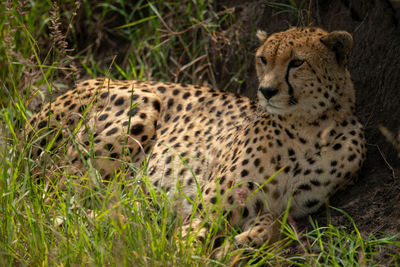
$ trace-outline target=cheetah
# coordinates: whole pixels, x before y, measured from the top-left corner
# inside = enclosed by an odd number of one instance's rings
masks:
[[[274,225],[277,217],[288,209],[290,215],[296,218],[315,212],[334,192],[353,182],[366,156],[366,149],[363,128],[355,114],[355,92],[347,66],[353,43],[352,36],[344,31],[327,32],[319,28],[300,27],[269,35],[262,31],[256,33],[261,44],[254,54],[259,85],[257,94],[258,102],[242,96],[194,85],[149,81],[119,81],[103,78],[84,81],[43,108],[41,112],[33,116],[27,128],[29,138],[37,143],[31,154],[36,157],[42,155],[49,147],[50,136],[56,142],[51,146],[56,150],[65,147],[68,164],[71,171],[80,173],[84,169],[82,163],[92,153],[94,165],[105,181],[111,179],[123,162],[129,161],[139,168],[144,162],[147,166],[145,174],[153,186],[163,189],[184,216],[191,214],[194,204],[198,215],[182,231],[197,229],[199,233],[205,231],[204,214],[211,214],[209,218],[224,216],[229,225],[242,231],[234,237],[234,243],[238,245],[259,247],[275,239],[278,231]],[[38,138],[45,132],[49,132],[48,138]]]

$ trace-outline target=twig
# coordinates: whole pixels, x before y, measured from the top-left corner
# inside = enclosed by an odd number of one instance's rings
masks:
[[[396,149],[400,152],[400,145],[399,141],[396,140],[392,132],[390,132],[387,128],[382,125],[379,125],[379,128],[381,132],[386,138],[395,148]]]
[[[207,57],[207,55],[203,55],[193,60],[180,68],[180,71],[182,71],[189,67],[195,63],[206,57]]]
[[[372,144],[371,145],[376,147],[378,150],[380,154],[388,168],[392,171],[392,175],[394,181],[395,178],[395,171],[394,169],[389,163],[381,150],[378,145]]]

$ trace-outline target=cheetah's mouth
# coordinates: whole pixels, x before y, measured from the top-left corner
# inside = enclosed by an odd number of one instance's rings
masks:
[[[270,101],[266,101],[265,105],[265,109],[266,108],[268,112],[273,113],[280,113],[285,109],[283,108],[275,103],[274,103]]]
[[[287,112],[292,112],[292,110],[290,107],[284,106],[281,104],[269,101],[264,101],[262,104],[267,111],[272,114],[283,115],[289,113]]]
[[[270,100],[272,99],[267,99],[261,95],[258,95],[259,103],[263,108],[267,111],[272,114],[281,114],[286,113],[287,109],[287,106],[283,105],[284,104],[279,101],[277,103],[276,99]]]
[[[282,108],[273,103],[270,102],[272,101],[267,101],[267,105],[266,103],[267,109],[269,107],[275,109],[282,109]]]
[[[262,99],[259,103],[260,105],[270,113],[278,113],[282,112],[283,108],[278,105],[275,103],[271,103],[271,102],[264,99]]]

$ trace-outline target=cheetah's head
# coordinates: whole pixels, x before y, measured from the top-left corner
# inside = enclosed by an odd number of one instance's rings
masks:
[[[268,36],[264,31],[258,31],[257,36],[262,44],[256,51],[256,66],[258,78],[260,84],[258,94],[260,105],[266,108],[268,112],[281,115],[293,114],[297,117],[312,118],[320,117],[328,110],[346,108],[351,108],[354,104],[354,89],[347,68],[348,59],[351,52],[353,40],[350,34],[343,31],[336,31],[328,33],[318,28],[294,28]]]

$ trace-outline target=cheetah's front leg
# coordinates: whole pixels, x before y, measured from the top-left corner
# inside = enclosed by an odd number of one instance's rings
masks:
[[[280,224],[277,220],[278,216],[277,216],[271,212],[266,212],[257,217],[250,220],[244,225],[242,233],[235,236],[233,240],[233,243],[228,241],[221,247],[216,251],[215,257],[218,259],[222,259],[232,248],[244,247],[252,247],[259,248],[265,244],[271,244],[279,240],[280,234]]]
[[[266,212],[255,218],[250,220],[244,225],[242,233],[234,237],[234,241],[235,245],[242,247],[250,246],[258,248],[267,243],[270,244],[275,242],[279,239],[280,233],[280,225],[277,220],[278,216],[271,212]]]
[[[194,219],[190,222],[185,223],[182,227],[182,237],[186,239],[187,238],[191,235],[193,235],[195,242],[200,241],[202,241],[201,242],[205,240],[207,234],[207,230],[204,226],[204,221],[198,218],[192,218]]]

